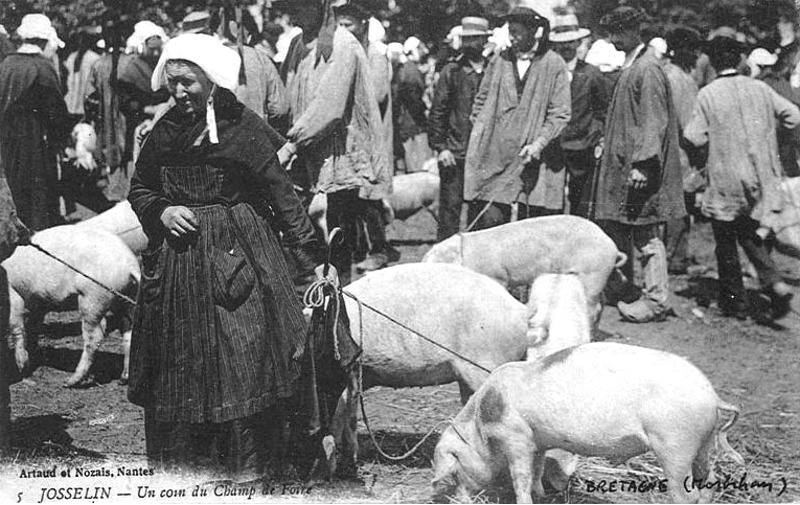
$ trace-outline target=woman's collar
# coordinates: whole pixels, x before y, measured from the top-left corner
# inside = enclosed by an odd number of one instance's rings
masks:
[[[38,46],[34,44],[24,43],[17,49],[17,53],[22,54],[38,54],[43,55],[43,50]]]

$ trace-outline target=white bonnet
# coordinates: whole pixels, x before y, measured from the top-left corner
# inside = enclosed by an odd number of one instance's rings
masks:
[[[219,40],[210,35],[187,33],[170,40],[165,46],[152,75],[151,88],[155,91],[166,85],[166,79],[164,73],[166,62],[170,60],[184,60],[189,61],[199,66],[210,80],[219,86],[234,91],[238,84],[241,61],[239,54],[234,50],[226,46]]]
[[[210,35],[187,33],[170,40],[165,46],[153,73],[151,81],[151,87],[154,92],[166,85],[165,67],[168,60],[185,60],[196,64],[215,85],[233,91],[238,86],[241,60],[238,52],[225,46],[220,40]],[[212,96],[207,104],[206,113],[206,121],[210,142],[214,144],[218,143],[217,128]]]
[[[64,48],[64,42],[58,36],[49,18],[43,14],[34,13],[25,15],[22,19],[20,26],[16,30],[17,35],[23,39],[39,39],[46,40],[61,48]]]

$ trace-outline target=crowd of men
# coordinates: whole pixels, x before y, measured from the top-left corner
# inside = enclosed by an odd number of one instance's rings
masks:
[[[800,120],[800,79],[796,70],[799,54],[796,11],[780,12],[776,42],[752,49],[738,40],[735,28],[719,27],[706,36],[690,26],[673,26],[660,37],[643,38],[644,13],[633,7],[618,7],[601,19],[601,35],[580,26],[575,14],[560,14],[550,20],[527,6],[514,7],[493,30],[486,19],[470,15],[451,31],[446,52],[435,62],[417,36],[386,45],[385,31],[366,0],[287,3],[285,15],[260,30],[246,10],[193,11],[181,23],[181,32],[214,34],[239,53],[243,63],[235,96],[275,128],[280,160],[290,160],[289,172],[299,194],[309,203],[316,192],[326,195],[328,228],[341,227],[345,244],[334,247],[333,260],[346,284],[352,269],[380,269],[400,257],[387,241],[382,200],[391,195],[393,174],[423,170],[435,157],[441,184],[437,238],[500,225],[517,219],[568,212],[596,220],[630,258],[622,270],[632,280],[637,256],[644,276],[642,287],[612,286],[611,293],[624,320],[643,323],[668,316],[668,273],[684,273],[692,260],[687,241],[692,215],[712,220],[720,278],[719,306],[723,314],[746,318],[747,308],[736,243],[742,246],[755,267],[777,318],[788,312],[791,293],[772,264],[765,215],[781,206],[776,185],[782,177],[799,175],[795,126]],[[26,15],[16,32],[16,49],[0,33],[0,146],[8,182],[21,219],[34,231],[61,223],[77,201],[99,212],[113,205],[102,192],[103,177],[121,173],[124,185],[139,146],[170,102],[164,89],[153,92],[149,81],[168,35],[150,20],[137,23],[126,44],[105,38],[105,52],[97,47],[103,33],[89,28],[70,36],[70,50],[60,65],[56,50],[65,47],[46,16]],[[91,122],[97,133],[97,155],[103,172],[62,159],[60,183],[55,169],[60,150],[76,122]],[[58,194],[63,195],[67,209],[59,209]]]

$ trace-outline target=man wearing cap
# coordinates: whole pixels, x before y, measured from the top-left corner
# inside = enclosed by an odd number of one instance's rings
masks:
[[[366,51],[369,64],[369,77],[381,117],[381,124],[377,132],[382,136],[386,156],[379,158],[380,165],[373,167],[376,178],[375,184],[364,185],[360,188],[358,201],[359,243],[356,249],[357,255],[366,253],[366,257],[355,265],[359,271],[369,271],[383,268],[391,261],[398,261],[400,253],[390,246],[386,237],[383,201],[392,191],[392,145],[393,127],[391,91],[391,79],[392,71],[390,62],[378,45],[369,42],[369,21],[372,16],[371,4],[366,0],[351,0],[346,4],[334,7],[334,12],[338,26],[351,32]],[[359,170],[357,158],[351,158],[349,162],[356,162],[352,169]]]
[[[472,126],[470,118],[473,103],[484,74],[485,59],[482,53],[490,34],[488,20],[478,17],[464,17],[460,26],[459,36],[461,54],[442,68],[435,89],[429,119],[429,143],[432,149],[437,152],[440,180],[440,196],[437,241],[443,240],[459,231],[463,200],[464,184],[464,170],[467,146]]]
[[[590,216],[599,221],[604,229],[615,241],[619,249],[628,254],[628,260],[623,269],[629,280],[633,278],[633,247],[639,251],[644,278],[643,291],[639,299],[628,303],[621,301],[616,305],[625,321],[641,323],[665,318],[668,313],[668,279],[666,253],[662,238],[664,222],[681,218],[686,214],[683,198],[678,140],[678,126],[667,78],[659,61],[646,50],[639,33],[644,14],[632,7],[624,6],[616,9],[602,19],[602,24],[609,33],[611,42],[620,50],[626,52],[626,58],[609,107],[605,135],[605,147],[597,180],[596,195],[590,207]]]
[[[686,27],[676,27],[666,35],[667,49],[667,58],[664,70],[670,85],[672,99],[678,121],[679,139],[683,139],[683,132],[691,117],[699,88],[691,73],[699,56],[702,43],[700,35],[696,30]],[[666,236],[666,247],[668,258],[668,272],[675,274],[685,274],[689,265],[688,240],[692,220],[688,214],[682,218],[676,219],[667,223]],[[694,207],[695,195],[702,185],[702,178],[694,165],[695,156],[690,156],[686,145],[682,145],[679,151],[681,165],[685,205],[687,213],[692,213]]]
[[[784,66],[780,68],[777,64],[778,57],[763,48],[755,48],[748,57],[748,61],[755,71],[750,75],[766,83],[781,96],[800,107],[800,90],[791,86],[790,79],[791,73],[790,68]],[[800,132],[796,129],[790,130],[779,125],[777,133],[779,155],[786,177],[800,177],[800,167],[798,163],[800,144]]]
[[[784,205],[779,186],[783,172],[779,158],[775,131],[778,124],[792,130],[800,124],[800,110],[762,82],[740,75],[737,69],[744,47],[736,40],[717,36],[709,42],[707,52],[718,77],[699,92],[691,119],[684,133],[686,140],[699,147],[708,146],[707,162],[708,184],[701,201],[701,212],[711,219],[719,277],[718,305],[723,315],[744,319],[749,313],[737,246],[741,246],[754,266],[765,293],[771,299],[771,314],[775,319],[785,316],[790,310],[791,288],[783,280],[769,254],[769,238],[775,217]]]
[[[370,77],[369,61],[362,45],[346,28],[336,26],[330,0],[291,4],[292,13],[303,30],[303,34],[293,41],[285,61],[287,80],[293,124],[287,134],[289,140],[281,152],[299,156],[289,172],[295,183],[304,190],[308,201],[310,192],[321,192],[327,195],[327,222],[330,229],[341,227],[345,242],[332,244],[332,261],[344,285],[351,279],[352,262],[358,236],[357,201],[363,188],[376,186],[372,197],[377,198],[384,185],[379,170],[384,164],[389,152],[383,141],[381,113]]]
[[[475,229],[490,228],[513,220],[513,209],[517,208],[520,217],[558,213],[564,209],[565,170],[554,141],[570,120],[571,101],[568,68],[563,59],[548,48],[549,21],[527,7],[516,7],[504,18],[509,24],[511,47],[493,58],[486,69],[472,112],[473,126],[468,146],[465,167],[465,200],[469,201],[468,220]]]
[[[54,54],[56,46],[63,46],[48,18],[41,14],[29,14],[24,17],[16,33],[24,41],[15,54],[8,56],[0,65],[0,154],[3,160],[8,181],[20,217],[32,230],[37,231],[59,224],[61,220],[58,201],[56,156],[58,151],[65,143],[69,134],[69,119],[59,79],[49,57]]]
[[[600,69],[578,58],[577,51],[583,40],[591,34],[590,30],[579,27],[577,16],[573,14],[555,16],[550,35],[550,41],[554,51],[566,61],[569,72],[570,80],[572,118],[558,139],[560,144],[569,179],[568,184],[568,197],[571,214],[586,215],[586,208],[580,209],[584,189],[591,191],[590,185],[595,167],[595,148],[602,139],[605,116],[610,96],[610,92]]]

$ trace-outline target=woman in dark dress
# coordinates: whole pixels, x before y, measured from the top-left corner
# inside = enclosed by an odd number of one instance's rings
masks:
[[[240,478],[258,478],[279,450],[283,421],[281,410],[296,391],[305,336],[305,324],[282,252],[277,232],[305,275],[314,269],[316,248],[313,228],[277,155],[281,139],[263,120],[239,102],[230,90],[238,84],[239,55],[210,36],[190,34],[169,41],[153,76],[153,90],[166,85],[176,104],[156,124],[143,146],[132,181],[129,199],[149,238],[149,246],[143,255],[142,282],[135,317],[131,354],[129,400],[145,408],[145,431],[148,457],[153,464],[174,468],[195,467]]]

